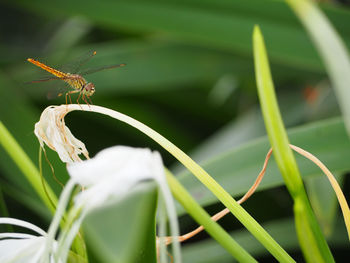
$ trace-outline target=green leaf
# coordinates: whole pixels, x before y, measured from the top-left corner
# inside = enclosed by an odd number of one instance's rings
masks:
[[[139,187],[128,196],[120,202],[113,204],[108,204],[104,207],[99,209],[86,217],[83,224],[84,231],[86,235],[88,248],[90,248],[98,262],[125,262],[129,263],[148,262],[156,262],[155,218],[157,203],[157,193],[153,184],[151,188],[149,184],[144,184]]]
[[[324,177],[312,177],[307,179],[305,183],[307,191],[312,207],[319,222],[326,237],[327,237],[333,234],[335,221],[338,210],[338,200],[334,192],[334,190],[331,186],[328,178]],[[334,175],[337,181],[342,186],[345,178],[344,175],[338,173]]]
[[[69,251],[68,258],[67,262],[70,263],[88,263],[86,259],[75,253],[71,251]]]

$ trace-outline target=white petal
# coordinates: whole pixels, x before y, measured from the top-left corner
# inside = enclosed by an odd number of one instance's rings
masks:
[[[46,232],[40,228],[30,223],[25,221],[12,218],[0,218],[0,224],[9,224],[23,227],[39,233],[42,236],[37,236],[29,234],[21,233],[0,233],[0,263],[20,263],[24,262],[35,263],[49,262],[54,263],[50,258],[49,253],[55,253],[57,246],[57,242],[53,240],[50,244],[49,250],[50,252],[45,253],[45,248],[47,247],[47,243],[50,241],[48,237]]]
[[[128,177],[131,176],[135,176],[140,179],[145,177],[150,178],[151,176],[150,162],[152,159],[152,153],[149,149],[135,148],[124,146],[115,146],[103,150],[97,154],[94,158],[83,162],[73,163],[67,167],[71,177],[75,179],[80,184],[84,186],[92,185],[100,182],[105,178],[113,177],[117,179],[118,176]]]
[[[37,263],[41,257],[44,247],[45,241],[45,237],[37,237],[29,239],[8,239],[0,241],[0,262],[5,263],[9,262],[14,263],[12,262],[19,263]]]
[[[0,239],[10,238],[23,239],[33,238],[37,237],[37,236],[29,234],[21,233],[0,233]]]
[[[20,226],[31,230],[36,232],[41,235],[46,235],[46,232],[40,228],[35,225],[25,221],[17,219],[11,218],[1,217],[0,220],[0,224],[8,224]]]

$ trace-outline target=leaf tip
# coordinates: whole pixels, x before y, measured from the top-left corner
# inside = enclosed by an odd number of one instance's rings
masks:
[[[255,43],[259,43],[263,42],[263,38],[259,25],[254,25],[253,36],[253,42]]]
[[[253,33],[253,37],[254,41],[258,39],[256,38],[261,38],[262,36],[262,35],[259,25],[255,24],[254,26]]]

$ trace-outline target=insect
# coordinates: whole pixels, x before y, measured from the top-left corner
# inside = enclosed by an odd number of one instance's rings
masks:
[[[66,103],[67,105],[67,97],[72,105],[72,103],[70,95],[75,93],[79,93],[77,100],[78,105],[80,97],[86,104],[92,104],[91,97],[95,92],[95,87],[93,83],[87,81],[82,75],[94,73],[105,69],[109,69],[121,67],[127,64],[121,64],[106,66],[96,69],[89,70],[85,72],[78,74],[70,73],[66,73],[53,68],[37,60],[28,57],[27,61],[33,64],[54,75],[53,77],[45,78],[45,79],[30,81],[33,83],[54,80],[61,80],[68,84],[73,90],[67,91],[65,94]],[[95,50],[91,54],[80,63],[80,65],[85,64],[92,57],[97,54]],[[61,92],[58,96],[62,96]]]

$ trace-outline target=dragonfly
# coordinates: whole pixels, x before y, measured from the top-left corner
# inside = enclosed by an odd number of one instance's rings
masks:
[[[52,74],[53,76],[48,78],[37,80],[32,81],[29,83],[34,83],[55,80],[61,80],[68,84],[72,90],[67,91],[65,94],[66,103],[67,105],[67,97],[72,105],[72,102],[70,94],[79,93],[77,100],[78,105],[80,97],[87,105],[93,104],[90,97],[95,93],[95,85],[92,83],[87,81],[83,76],[89,74],[97,72],[103,70],[107,69],[111,69],[125,66],[126,64],[122,63],[122,64],[111,65],[89,70],[78,74],[76,73],[70,73],[61,71],[47,65],[39,61],[32,58],[28,58],[27,61],[31,63]],[[79,67],[86,63],[88,61],[98,52],[94,51],[90,53],[89,52],[88,56],[81,61]],[[60,96],[64,94],[62,93],[57,95]]]

